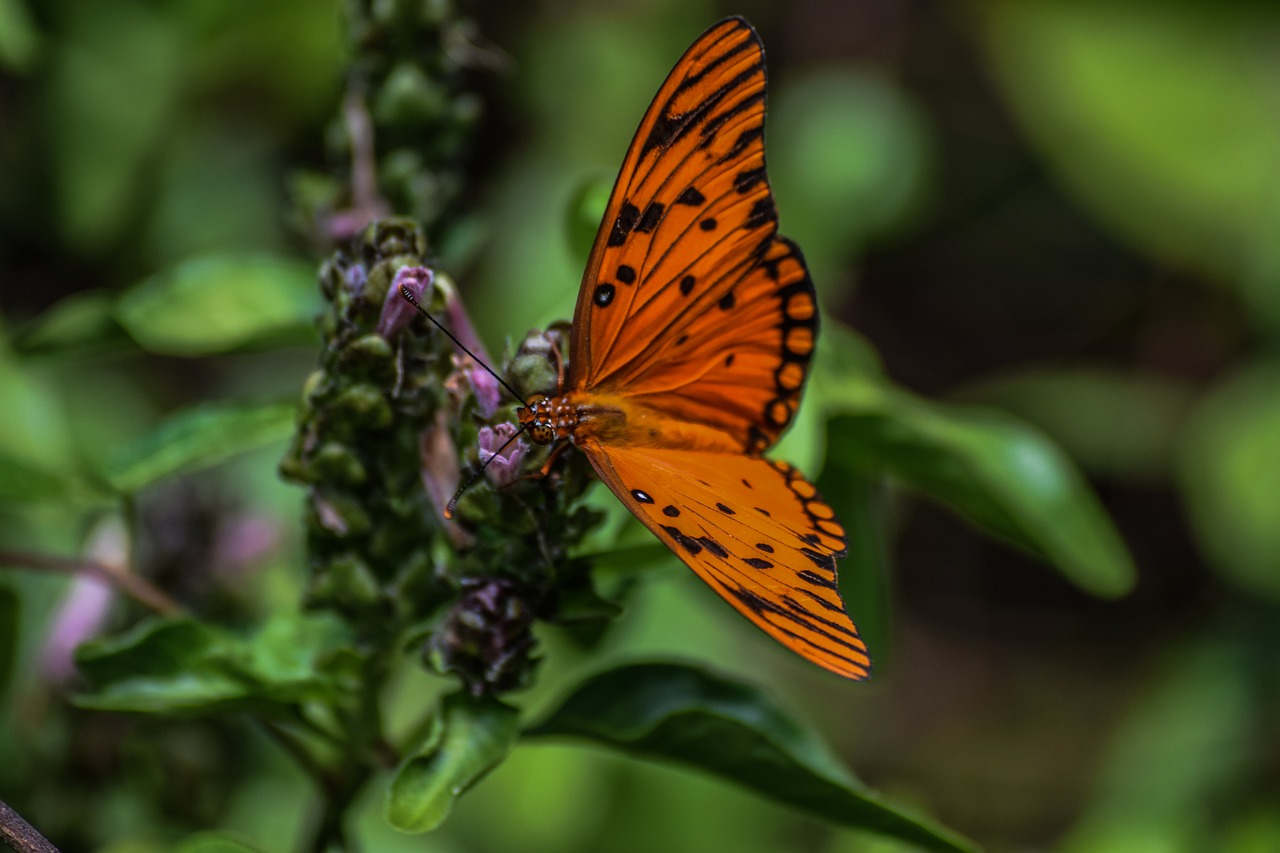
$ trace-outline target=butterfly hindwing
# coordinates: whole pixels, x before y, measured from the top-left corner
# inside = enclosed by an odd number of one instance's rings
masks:
[[[846,554],[845,533],[812,485],[788,464],[743,455],[638,447],[610,447],[588,444],[583,449],[603,480],[633,513],[717,593],[776,640],[812,662],[854,680],[867,677],[871,666],[866,647],[846,612],[836,582],[836,559]]]
[[[771,445],[793,416],[817,328],[813,290],[800,253],[790,242],[777,236],[773,197],[766,177],[763,138],[765,79],[763,46],[747,22],[733,17],[711,28],[682,56],[653,101],[627,154],[589,260],[577,306],[569,386],[581,390],[620,390],[677,418],[718,426],[733,434],[747,451],[758,452]]]

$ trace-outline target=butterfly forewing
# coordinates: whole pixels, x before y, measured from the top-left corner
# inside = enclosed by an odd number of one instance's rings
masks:
[[[674,416],[724,425],[755,453],[772,443],[790,418],[812,344],[812,290],[798,250],[776,237],[774,203],[765,172],[763,136],[765,79],[763,48],[751,26],[735,17],[710,28],[679,61],[651,104],[626,157],[594,246],[577,303],[570,386],[577,389],[626,390],[675,404]],[[687,412],[681,399],[704,402]],[[733,330],[753,329],[749,338]]]
[[[778,641],[810,661],[849,678],[866,678],[871,667],[866,648],[846,613],[837,586],[835,560],[846,553],[845,533],[812,485],[787,464],[743,455],[676,450],[587,446],[587,454],[603,480],[628,508],[724,599]]]
[[[634,399],[676,418],[718,427],[733,436],[745,451],[756,455],[772,445],[791,421],[797,408],[816,338],[818,321],[814,291],[798,249],[786,238],[776,238],[762,255],[754,257],[729,292],[705,310],[683,310],[672,313],[667,321],[672,331],[655,341],[652,358],[627,364],[620,386]]]

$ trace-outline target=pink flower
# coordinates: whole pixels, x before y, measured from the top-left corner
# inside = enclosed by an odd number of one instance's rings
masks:
[[[490,481],[497,487],[509,485],[521,476],[521,464],[529,448],[528,444],[521,438],[507,444],[518,431],[511,423],[501,423],[494,427],[485,426],[480,429],[478,437],[478,456]]]
[[[405,299],[401,291],[402,287],[406,288],[420,304],[426,300],[425,294],[432,284],[435,274],[428,268],[424,267],[407,266],[399,269],[385,298],[381,314],[375,331],[389,340],[395,337],[416,315],[417,309]]]
[[[75,674],[74,650],[81,644],[97,636],[105,625],[114,595],[114,590],[107,582],[91,575],[82,574],[75,576],[52,621],[40,655],[40,668],[46,679],[55,684],[64,684]]]
[[[51,621],[40,654],[40,669],[45,678],[56,685],[66,683],[75,674],[74,653],[76,647],[98,635],[106,624],[115,594],[110,584],[96,577],[83,573],[75,576]],[[122,566],[125,559],[125,536],[121,524],[109,522],[99,526],[91,537],[85,551],[88,558],[107,565]]]

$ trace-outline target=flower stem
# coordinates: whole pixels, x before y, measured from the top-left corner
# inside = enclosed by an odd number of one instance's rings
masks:
[[[87,574],[104,580],[143,605],[164,616],[177,616],[186,612],[182,605],[144,578],[119,567],[84,559],[0,549],[0,565],[40,571],[73,574]]]
[[[59,853],[58,849],[16,812],[3,801],[0,801],[0,838],[17,853]]]

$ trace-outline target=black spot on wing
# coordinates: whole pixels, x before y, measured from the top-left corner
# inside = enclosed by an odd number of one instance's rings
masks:
[[[853,643],[818,627],[817,623],[828,625],[827,621],[802,608],[783,607],[748,590],[735,586],[726,586],[727,591],[752,611],[762,617],[769,614],[798,625],[838,646],[848,649],[856,654],[857,658],[835,655],[857,668],[866,670],[866,648],[858,636],[840,625],[841,633],[853,637]],[[783,628],[771,620],[766,621],[786,635],[829,654],[836,654],[834,650],[815,643],[810,639]]]
[[[718,224],[716,219],[709,217],[700,221],[699,226],[701,230],[709,232],[715,230]]]
[[[636,273],[633,267],[624,264],[619,266],[617,272],[617,276],[618,280],[625,284],[629,285],[634,283],[636,279]]]
[[[650,504],[654,503],[654,499],[644,491],[638,489],[634,489],[630,491],[632,496],[638,502],[646,504]]]
[[[726,505],[718,502],[715,507],[722,513],[729,515],[734,515],[735,513],[733,509]]]
[[[697,537],[697,541],[710,553],[722,559],[726,559],[729,555],[728,551],[714,539],[708,536]]]
[[[687,535],[677,528],[669,525],[663,525],[662,528],[677,544],[691,555],[697,556],[703,549],[702,543]]]
[[[728,123],[735,117],[744,112],[754,109],[765,101],[765,94],[763,90],[744,98],[730,108],[715,115],[700,131],[704,138],[699,147],[707,146],[721,127]],[[741,76],[745,78],[752,74],[763,70],[763,65],[755,65]]]
[[[640,215],[639,209],[629,202],[624,202],[619,211],[607,242],[607,246],[620,246],[625,243],[627,237],[635,227]]]
[[[745,170],[736,175],[734,181],[734,186],[737,192],[743,194],[749,192],[766,179],[766,169],[762,166],[757,168]]]
[[[796,573],[797,577],[812,585],[838,591],[838,585],[834,580],[823,577],[809,570],[803,570]]]
[[[736,44],[719,54],[696,73],[688,75],[680,84],[678,91],[683,91],[698,85],[708,74],[712,73],[730,59],[744,51],[751,49],[756,42],[753,38],[744,38]]]
[[[678,517],[680,513],[679,509],[673,505],[667,505],[662,510],[663,514],[668,517]]]
[[[693,275],[685,275],[681,280],[679,287],[681,294],[687,296],[691,293],[697,280]]]
[[[843,608],[828,600],[817,593],[806,589],[799,589],[798,591],[827,610],[838,613],[844,613]]]
[[[613,300],[615,293],[615,287],[611,284],[601,284],[596,287],[593,293],[593,301],[595,305],[602,308],[608,306]]]
[[[687,188],[676,198],[675,203],[688,206],[699,206],[705,203],[706,198],[699,190],[691,186]]]
[[[763,125],[758,125],[746,129],[741,132],[728,152],[720,158],[719,164],[722,164],[733,160],[740,156],[747,148],[763,137]]]
[[[743,562],[752,567],[758,569],[767,569],[775,567],[773,563],[765,559],[751,557],[753,558],[744,558]]]
[[[662,217],[666,207],[662,203],[656,202],[651,202],[645,209],[643,214],[635,226],[635,231],[641,233],[650,233],[656,228]]]
[[[815,613],[803,604],[790,596],[783,596],[783,600],[790,609],[802,615],[807,619],[812,620],[825,626],[830,629],[846,636],[854,638],[861,645],[858,632],[845,625],[825,618]]]
[[[760,227],[776,222],[777,216],[775,203],[772,197],[768,196],[756,201],[744,224],[743,228],[752,229]]]
[[[719,113],[715,112],[726,98],[753,77],[763,73],[763,62],[756,62],[700,100],[694,108],[686,112],[676,112],[673,107],[676,97],[680,95],[682,89],[694,84],[692,79],[710,71],[710,67],[684,81],[681,86],[663,106],[642,147],[641,157],[654,148],[668,148],[701,123],[709,114],[713,117],[703,126],[704,145],[714,137],[714,129],[719,127],[731,117],[749,106],[743,102],[763,99],[763,92],[758,93]],[[730,55],[741,50],[742,46],[736,46],[733,50],[716,58],[711,65],[719,65]],[[746,45],[752,43],[747,39],[741,44]]]
[[[816,566],[819,568],[830,571],[834,571],[835,567],[835,563],[834,559],[831,555],[806,548],[803,548],[799,551]]]

